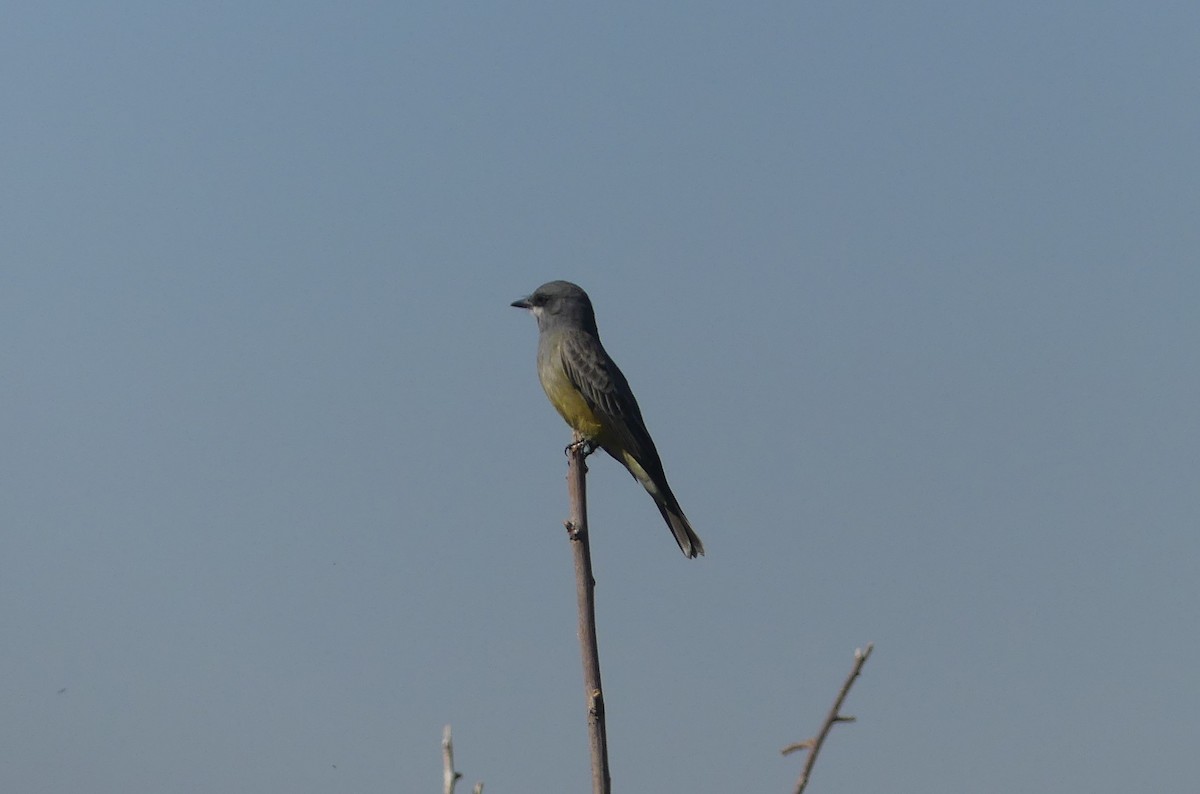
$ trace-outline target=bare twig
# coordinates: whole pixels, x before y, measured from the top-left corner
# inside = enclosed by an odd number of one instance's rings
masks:
[[[444,726],[442,744],[443,770],[443,794],[454,794],[454,788],[458,779],[462,777],[462,773],[454,770],[452,736],[451,726],[448,724]]]
[[[566,524],[573,554],[577,588],[578,618],[578,633],[580,641],[588,722],[593,794],[609,794],[611,785],[609,773],[604,705],[601,683],[595,617],[594,588],[586,512],[586,477],[585,448],[577,434],[575,443],[568,448],[568,489],[570,500],[570,519]]]
[[[475,784],[473,790],[473,794],[482,794],[484,786],[484,782],[480,781]]]
[[[784,755],[801,750],[809,750],[805,764],[794,790],[795,794],[802,794],[807,784],[819,753],[834,724],[853,722],[856,718],[840,714],[840,710],[852,685],[859,675],[867,659],[873,651],[874,644],[869,642],[865,649],[855,649],[855,663],[851,672],[842,687],[819,732],[815,737],[789,745],[781,750]]]

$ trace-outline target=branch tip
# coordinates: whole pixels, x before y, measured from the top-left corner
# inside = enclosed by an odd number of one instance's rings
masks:
[[[856,648],[854,653],[855,663],[850,673],[839,692],[818,734],[812,739],[789,746],[783,750],[784,754],[806,748],[810,750],[794,790],[795,794],[803,794],[821,748],[834,724],[841,722],[856,722],[856,717],[841,714],[840,710],[854,682],[861,673],[862,668],[874,649],[874,642],[866,644],[865,648]]]
[[[781,755],[786,755],[803,750],[811,750],[815,743],[814,737],[806,740],[789,745],[781,750]]]

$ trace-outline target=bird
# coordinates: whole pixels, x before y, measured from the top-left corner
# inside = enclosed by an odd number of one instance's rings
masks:
[[[591,300],[582,287],[568,281],[556,280],[543,284],[528,296],[512,302],[510,306],[528,310],[536,319],[539,331],[537,370],[540,382],[553,407],[591,450],[598,446],[628,470],[650,495],[687,559],[705,554],[703,544],[690,525],[668,483],[658,451],[646,427],[636,399],[623,373],[601,344]]]

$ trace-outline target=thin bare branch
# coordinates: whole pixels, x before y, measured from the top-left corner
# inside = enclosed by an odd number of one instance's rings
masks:
[[[443,774],[443,794],[454,794],[454,788],[458,779],[462,777],[462,773],[454,770],[452,735],[451,726],[448,724],[444,726],[442,742]]]
[[[796,751],[810,749],[815,745],[815,738],[811,738],[800,742],[794,743],[783,748],[781,752],[784,756]]]
[[[588,530],[586,504],[586,478],[585,447],[577,433],[575,443],[568,447],[568,490],[570,501],[570,518],[566,525],[573,555],[577,589],[578,619],[578,635],[580,640],[591,759],[593,794],[609,794],[611,790],[607,751],[606,727],[603,694],[601,683],[595,617],[594,587]]]
[[[452,734],[451,727],[448,723],[444,726],[442,744],[443,768],[443,794],[453,794],[457,781],[463,777],[463,773],[454,770]],[[481,794],[484,784],[482,780],[474,785],[474,794]]]
[[[863,649],[855,649],[855,665],[842,687],[818,734],[812,738],[789,745],[781,750],[784,755],[801,750],[809,750],[805,764],[794,790],[795,794],[802,794],[809,780],[818,755],[834,724],[854,722],[855,717],[840,714],[840,710],[854,682],[860,674],[863,667],[873,650],[874,644],[870,643]]]

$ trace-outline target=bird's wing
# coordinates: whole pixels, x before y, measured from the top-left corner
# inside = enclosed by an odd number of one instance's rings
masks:
[[[621,447],[640,460],[653,448],[637,403],[623,374],[594,337],[583,333],[566,334],[560,349],[564,370],[592,410],[598,415],[606,429],[615,436]]]

